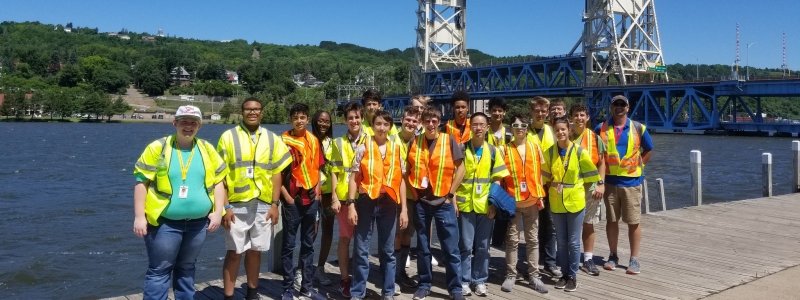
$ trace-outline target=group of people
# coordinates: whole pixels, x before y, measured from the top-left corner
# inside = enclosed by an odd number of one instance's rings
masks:
[[[609,120],[590,130],[587,106],[576,104],[567,111],[563,101],[535,97],[530,100],[531,115],[511,115],[505,125],[507,106],[502,97],[489,100],[489,114],[469,112],[470,94],[460,91],[452,94],[453,119],[441,125],[442,111],[428,104],[427,96],[414,96],[402,113],[401,126],[395,127],[391,114],[381,109],[381,94],[368,89],[360,102],[345,107],[346,134],[333,138],[331,114],[321,111],[311,116],[307,105],[297,103],[288,110],[292,129],[278,135],[260,126],[262,103],[253,97],[242,102],[243,123],[223,133],[216,147],[196,136],[202,122],[200,110],[192,106],[180,106],[175,115],[176,133],[150,143],[134,165],[134,233],[145,240],[149,261],[144,286],[144,299],[165,299],[171,286],[177,299],[193,299],[195,262],[206,235],[222,226],[225,230],[227,252],[223,268],[224,298],[232,300],[242,255],[247,279],[246,299],[258,299],[258,279],[262,252],[270,248],[273,237],[272,226],[280,220],[284,229],[280,245],[283,299],[326,299],[312,284],[331,285],[324,267],[332,244],[334,223],[338,223],[338,255],[341,296],[352,299],[366,298],[370,248],[374,226],[377,232],[380,295],[389,300],[400,293],[396,282],[415,290],[412,299],[424,299],[431,293],[433,264],[444,265],[446,289],[453,300],[471,295],[486,296],[490,244],[506,248],[506,278],[499,289],[511,293],[521,276],[530,288],[541,293],[549,292],[539,273],[550,276],[556,289],[576,291],[579,266],[590,275],[600,275],[593,255],[594,229],[601,199],[606,202],[608,243],[611,253],[602,266],[609,271],[618,267],[617,242],[619,218],[628,224],[631,253],[627,273],[639,274],[640,210],[642,169],[652,154],[653,143],[644,125],[628,119],[629,103],[623,95],[612,98]],[[502,192],[516,201],[513,217],[501,210],[491,197]],[[417,278],[406,273],[416,232]],[[440,264],[431,254],[431,237],[434,226],[441,246]],[[525,240],[525,264],[517,264],[520,233]],[[321,232],[319,260],[314,266],[314,241]],[[299,263],[293,259],[299,233]]]

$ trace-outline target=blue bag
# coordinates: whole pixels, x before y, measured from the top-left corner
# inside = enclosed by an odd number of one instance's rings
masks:
[[[514,218],[516,210],[516,200],[503,189],[500,185],[496,183],[492,183],[490,188],[489,195],[489,201],[496,209],[496,214],[495,218],[499,220],[510,220]]]

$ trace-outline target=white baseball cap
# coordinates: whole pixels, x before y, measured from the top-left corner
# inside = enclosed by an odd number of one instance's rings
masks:
[[[191,117],[195,118],[199,120],[202,120],[202,114],[199,108],[195,106],[189,105],[179,106],[175,114],[175,118],[177,119],[183,117]]]

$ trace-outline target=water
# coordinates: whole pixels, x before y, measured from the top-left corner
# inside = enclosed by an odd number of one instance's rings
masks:
[[[0,123],[0,215],[0,288],[0,299],[91,298],[117,296],[140,292],[147,263],[144,242],[132,234],[132,166],[147,143],[175,131],[171,124],[90,124]],[[660,208],[653,178],[664,177],[669,209],[691,205],[688,163],[690,149],[703,150],[704,203],[759,197],[761,192],[761,152],[773,153],[775,194],[790,193],[791,169],[791,140],[782,138],[761,138],[673,135],[655,135],[656,151],[645,172],[650,180],[651,208]],[[209,235],[197,264],[197,281],[201,282],[220,278],[225,239],[219,231]],[[215,144],[217,137],[231,125],[205,125],[199,135]],[[267,126],[277,132],[288,129],[288,125]],[[337,125],[335,133],[341,134],[345,127]],[[330,257],[335,257],[335,244]]]

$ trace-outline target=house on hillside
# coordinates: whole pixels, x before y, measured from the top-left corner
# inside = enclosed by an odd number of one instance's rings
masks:
[[[233,85],[239,85],[239,77],[237,72],[228,70],[225,70],[226,78],[228,82],[229,83]]]
[[[311,74],[305,73],[307,74],[296,74],[292,76],[293,82],[299,87],[315,88],[321,86],[326,82],[318,80]]]
[[[191,82],[191,77],[190,73],[186,71],[186,70],[183,66],[179,66],[172,69],[170,73],[170,77],[172,85],[188,86]]]

